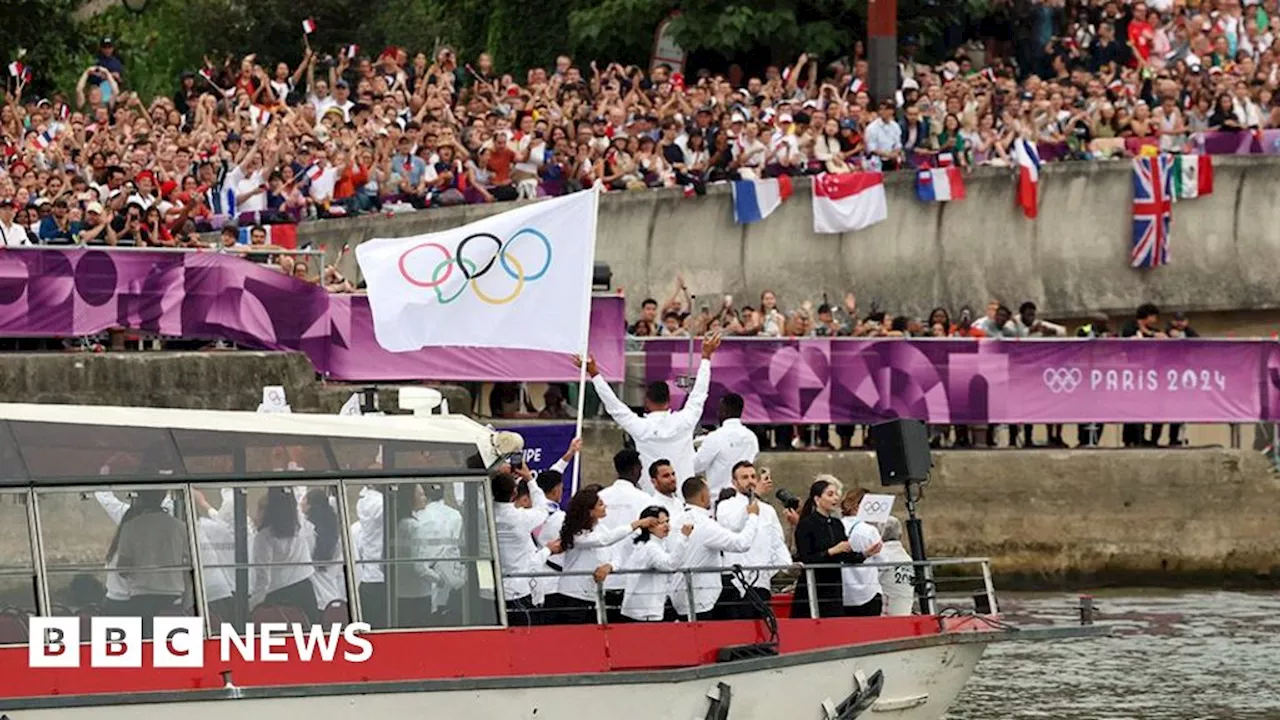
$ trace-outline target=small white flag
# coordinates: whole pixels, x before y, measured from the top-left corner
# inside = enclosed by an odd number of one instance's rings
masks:
[[[291,413],[291,409],[286,400],[284,387],[280,386],[264,386],[262,400],[257,411],[261,413]]]
[[[891,514],[896,499],[894,495],[866,494],[862,499],[856,517],[859,520],[870,523],[882,523],[887,521]]]
[[[344,416],[358,416],[362,414],[359,394],[353,393],[341,408],[338,414]]]

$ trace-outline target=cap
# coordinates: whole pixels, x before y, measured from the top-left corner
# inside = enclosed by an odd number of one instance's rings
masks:
[[[1173,313],[1172,318],[1176,321],[1183,321],[1187,320],[1187,314],[1183,311],[1178,311]]]
[[[96,201],[94,201],[87,204],[84,210],[89,213],[96,213],[100,214],[104,212],[102,204]]]
[[[793,116],[789,113],[783,113],[778,116],[777,124],[789,124],[793,122]]]
[[[109,36],[107,36],[102,38],[100,45],[104,47],[114,46],[113,39]]]
[[[239,142],[242,140],[239,134],[235,132],[231,132],[226,136],[225,143]]]
[[[343,79],[339,79],[334,85],[335,88],[342,88],[349,89],[349,85],[347,81]]]

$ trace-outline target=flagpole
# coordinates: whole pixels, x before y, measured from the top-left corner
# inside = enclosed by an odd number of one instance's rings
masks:
[[[594,267],[594,262],[601,184],[598,182],[592,186],[593,200],[591,207],[591,242],[584,268],[584,280],[586,299],[583,308],[581,322],[582,332],[579,355],[582,361],[579,373],[575,438],[581,439],[584,418],[585,396],[585,389],[587,381],[587,359],[589,355],[589,339]],[[579,487],[582,462],[581,452],[574,460],[574,466],[570,487],[571,493],[576,493]]]

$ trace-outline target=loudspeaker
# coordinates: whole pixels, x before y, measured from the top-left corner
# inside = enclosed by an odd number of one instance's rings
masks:
[[[883,486],[904,485],[908,481],[925,482],[932,465],[932,461],[925,422],[913,419],[898,419],[871,426],[871,436],[878,463],[881,481]]]

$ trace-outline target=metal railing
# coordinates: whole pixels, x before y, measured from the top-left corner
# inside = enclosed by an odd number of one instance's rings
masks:
[[[799,591],[799,580],[802,573],[810,619],[821,619],[822,594],[818,588],[830,588],[831,584],[819,583],[818,570],[924,568],[923,584],[916,584],[914,571],[911,583],[921,614],[932,615],[940,612],[940,601],[956,602],[962,598],[965,603],[975,605],[980,614],[995,614],[999,613],[989,558],[966,557],[904,562],[869,561],[857,564],[814,564],[709,566],[680,569],[672,572],[651,570],[613,570],[607,576],[664,575],[671,578],[668,597],[674,598],[677,591],[684,595],[681,604],[686,604],[685,619],[692,621],[707,611],[698,612],[694,575],[715,575],[718,579],[728,575],[754,582],[747,574],[756,572],[797,573],[794,590]],[[575,577],[594,577],[594,571],[551,571],[504,573],[503,580],[526,579],[533,581],[536,592],[538,579],[561,579]],[[608,624],[610,612],[619,608],[607,606],[605,583],[595,579],[594,610],[597,624]],[[978,565],[978,575],[969,575],[934,572],[940,568],[954,568]],[[953,591],[944,593],[938,591],[942,585]],[[534,610],[552,612],[541,607]]]

